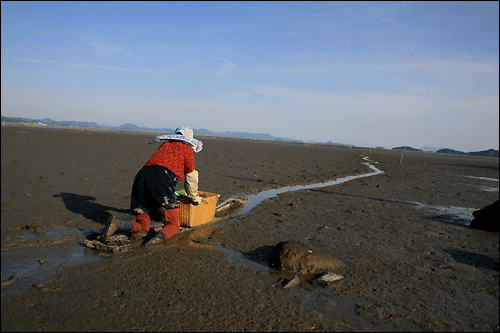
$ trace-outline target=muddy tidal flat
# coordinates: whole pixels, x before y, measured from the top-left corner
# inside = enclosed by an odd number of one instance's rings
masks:
[[[427,153],[404,153],[380,149],[356,148],[201,137],[205,148],[195,156],[195,164],[200,176],[199,190],[220,194],[220,202],[234,196],[251,198],[256,201],[270,190],[291,189],[261,201],[250,209],[227,220],[183,231],[152,249],[136,248],[132,251],[116,254],[104,253],[83,247],[83,241],[103,228],[106,210],[122,219],[134,219],[129,209],[131,187],[135,175],[160,145],[151,142],[155,134],[12,126],[2,126],[1,131],[1,246],[2,263],[1,331],[363,331],[499,331],[499,234],[469,228],[473,212],[499,199],[499,159],[438,155]],[[294,277],[268,267],[267,260],[273,247],[282,241],[298,241],[321,249],[343,263],[342,268],[334,272],[344,278],[326,284],[317,282],[313,277],[301,277],[300,283],[292,288],[282,287]],[[332,185],[303,188],[294,186],[321,183],[340,180]]]

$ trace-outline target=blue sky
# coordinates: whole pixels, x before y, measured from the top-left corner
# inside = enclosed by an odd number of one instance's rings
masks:
[[[141,126],[174,128],[182,125],[219,132],[232,131],[263,133],[305,141],[329,141],[368,147],[423,146],[446,147],[467,151],[499,148],[499,17],[498,2],[151,2],[17,2],[1,1],[1,113],[5,116],[85,121],[118,126],[129,122]]]

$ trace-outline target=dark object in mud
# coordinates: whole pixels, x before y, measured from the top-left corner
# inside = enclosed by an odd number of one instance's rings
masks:
[[[273,249],[269,262],[270,267],[279,270],[284,273],[293,274],[309,274],[307,275],[321,274],[337,270],[343,266],[341,262],[324,251],[311,245],[295,241],[279,242]]]
[[[26,225],[22,226],[19,228],[28,230],[39,231],[40,229],[40,228],[36,226],[35,226]]]
[[[118,236],[114,236],[110,238],[109,242],[105,243],[100,242],[98,239],[90,240],[84,240],[84,244],[86,247],[98,250],[103,251],[114,253],[126,252],[132,250],[132,246],[128,240],[125,240],[123,234]]]
[[[15,275],[6,276],[2,276],[1,279],[1,288],[7,287],[14,283],[17,279],[18,278],[17,275],[13,274]]]
[[[499,217],[500,201],[499,199],[492,204],[485,207],[479,210],[473,211],[474,219],[470,222],[470,227],[476,229],[487,231],[496,232],[500,231]]]

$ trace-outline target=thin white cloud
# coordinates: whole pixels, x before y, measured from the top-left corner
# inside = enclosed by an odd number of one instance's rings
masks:
[[[119,67],[105,66],[89,64],[72,63],[66,62],[55,61],[34,59],[4,59],[4,60],[16,62],[27,62],[34,63],[51,64],[65,66],[69,66],[89,68],[93,68],[104,69],[125,71],[136,72],[141,72],[159,74],[175,75],[179,75],[195,77],[207,77],[193,74],[181,73],[158,71],[139,69],[125,68]]]
[[[179,65],[179,67],[184,68],[191,68],[195,66],[200,64],[200,60],[199,60],[196,58],[190,57],[192,58],[188,58],[183,64]]]
[[[291,89],[283,87],[265,85],[267,86],[251,85],[245,85],[241,84],[240,86],[248,87],[254,89],[254,91],[263,95],[282,98],[290,100],[294,100],[301,99],[299,100],[309,99],[313,99],[318,100],[323,99],[325,95],[319,94],[315,92],[307,91],[303,90]]]
[[[144,57],[135,56],[126,50],[121,47],[109,43],[105,43],[93,41],[88,41],[88,45],[92,47],[93,51],[96,53],[100,56],[108,57],[115,54],[122,55],[135,59],[146,60]]]
[[[217,91],[216,96],[227,97],[244,97],[249,96],[252,94],[239,91],[232,91],[230,92],[218,92]]]
[[[229,72],[235,68],[236,68],[236,64],[230,61],[219,57],[211,56],[210,57],[220,60],[226,63],[222,65],[220,71],[216,72],[213,72],[214,75],[224,78],[228,78],[227,77],[226,75],[230,73]]]

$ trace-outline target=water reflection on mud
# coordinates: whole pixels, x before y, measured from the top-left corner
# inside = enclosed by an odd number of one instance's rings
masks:
[[[10,276],[17,276],[17,281],[8,288],[9,292],[17,292],[33,284],[42,282],[46,278],[55,273],[58,269],[78,265],[92,261],[98,260],[102,257],[94,251],[82,248],[81,242],[85,239],[85,234],[78,229],[55,226],[49,226],[41,228],[35,232],[26,232],[2,247],[1,258],[1,270],[2,280]],[[2,294],[6,290],[2,289]]]
[[[215,248],[219,250],[228,255],[228,259],[234,264],[238,265],[243,266],[250,269],[268,274],[269,274],[269,267],[250,260],[245,257],[242,252],[226,248],[221,245],[215,245]]]

